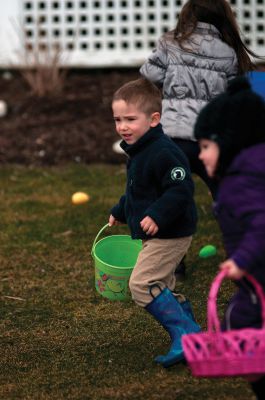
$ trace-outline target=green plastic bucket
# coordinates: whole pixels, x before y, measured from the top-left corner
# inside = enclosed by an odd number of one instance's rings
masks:
[[[111,300],[117,300],[124,301],[130,299],[130,294],[128,285],[129,279],[136,262],[139,253],[142,248],[142,242],[139,240],[134,240],[128,235],[114,235],[105,237],[97,242],[100,235],[110,224],[106,224],[98,233],[94,241],[91,252],[95,265],[95,288],[99,294]]]

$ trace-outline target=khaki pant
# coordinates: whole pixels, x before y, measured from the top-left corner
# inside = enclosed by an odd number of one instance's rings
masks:
[[[167,287],[171,290],[175,289],[176,280],[174,272],[177,266],[187,252],[192,240],[192,236],[173,239],[152,239],[143,241],[143,248],[139,254],[137,261],[130,278],[129,285],[133,300],[140,306],[144,307],[151,302],[153,298],[150,292],[150,287],[156,283],[162,290]],[[159,292],[157,293],[152,293],[156,296]]]

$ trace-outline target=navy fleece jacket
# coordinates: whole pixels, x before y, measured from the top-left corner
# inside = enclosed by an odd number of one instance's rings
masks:
[[[163,238],[178,238],[192,235],[195,231],[196,227],[197,217],[195,205],[193,197],[194,191],[194,187],[189,166],[186,157],[173,141],[165,135],[160,124],[156,127],[151,129],[134,144],[128,145],[123,141],[121,146],[129,157],[127,165],[127,179],[126,192],[120,199],[119,203],[111,209],[111,213],[115,218],[121,222],[127,223],[131,231],[131,235],[133,239]],[[146,216],[150,216],[160,228],[155,236],[149,236],[145,234],[140,225],[141,220]]]

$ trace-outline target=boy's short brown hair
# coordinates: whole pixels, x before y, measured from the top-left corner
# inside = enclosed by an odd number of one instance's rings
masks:
[[[145,114],[150,115],[158,111],[161,115],[162,107],[162,96],[160,90],[153,83],[148,80],[144,78],[140,78],[133,81],[128,82],[122,86],[114,93],[113,97],[112,102],[122,100],[129,104],[134,104],[140,110]]]

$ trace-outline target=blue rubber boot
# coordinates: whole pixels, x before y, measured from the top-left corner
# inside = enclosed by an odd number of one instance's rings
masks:
[[[190,301],[183,295],[179,293],[173,292],[172,293],[173,295],[177,300],[181,306],[184,312],[195,322],[196,322],[195,318]]]
[[[181,306],[184,312],[195,322],[196,322],[192,308],[190,303],[189,300],[185,300],[182,304],[181,302]]]
[[[181,338],[183,334],[199,332],[201,330],[199,326],[184,310],[168,288],[165,288],[160,294],[151,301],[145,308],[164,328],[169,333],[171,340],[171,346],[169,351],[166,355],[162,355],[155,358],[156,362],[162,365],[166,368],[179,362],[184,360],[184,355],[181,342]]]

